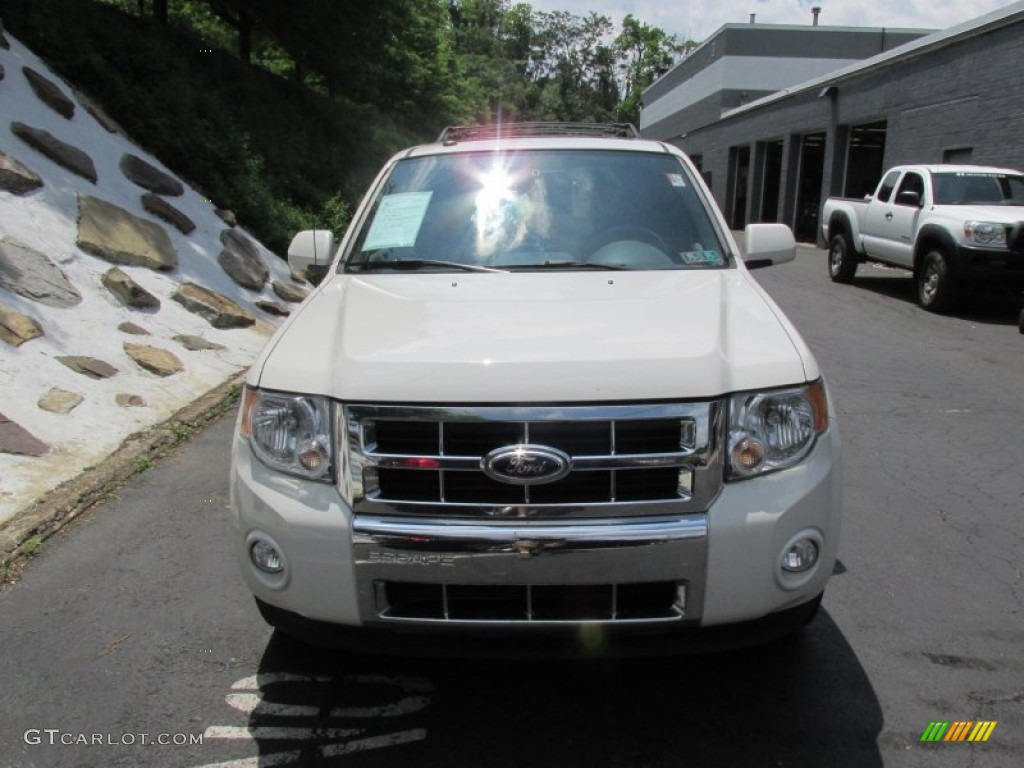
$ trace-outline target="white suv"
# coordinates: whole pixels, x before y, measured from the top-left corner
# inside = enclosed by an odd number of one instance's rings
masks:
[[[673,648],[753,641],[791,630],[812,618],[835,563],[840,525],[839,438],[821,372],[803,340],[747,270],[794,259],[794,237],[783,224],[750,225],[742,255],[709,193],[687,157],[671,145],[640,139],[630,126],[527,125],[448,129],[437,142],[400,152],[383,167],[337,249],[328,231],[300,232],[288,253],[293,268],[330,267],[328,276],[270,341],[248,375],[233,448],[231,500],[242,572],[268,622],[295,636],[331,643],[360,638],[414,650],[489,633],[524,642],[559,638],[603,652],[657,636]]]

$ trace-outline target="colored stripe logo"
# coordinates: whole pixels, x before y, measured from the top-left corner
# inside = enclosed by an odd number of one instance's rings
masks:
[[[920,742],[983,742],[988,741],[998,721],[932,721],[921,735]]]

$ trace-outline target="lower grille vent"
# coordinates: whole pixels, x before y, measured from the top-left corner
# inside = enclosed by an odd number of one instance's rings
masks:
[[[414,582],[383,582],[379,610],[382,618],[393,619],[433,620],[447,622],[539,622],[560,623],[673,621],[682,618],[684,589],[672,582],[590,585],[477,585],[429,584]]]

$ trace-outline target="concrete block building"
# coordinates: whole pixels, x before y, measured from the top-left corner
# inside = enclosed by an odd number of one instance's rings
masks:
[[[800,240],[814,241],[821,203],[829,195],[861,196],[873,190],[885,168],[895,164],[957,162],[1024,168],[1024,2],[1020,2],[942,31],[745,24],[725,26],[644,92],[641,131],[645,137],[667,141],[685,150],[702,171],[731,226],[738,229],[751,222],[778,221],[791,225]]]

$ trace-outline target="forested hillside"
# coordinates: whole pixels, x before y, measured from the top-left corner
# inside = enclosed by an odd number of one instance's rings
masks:
[[[653,79],[694,46],[628,15],[618,30],[606,16],[534,11],[528,4],[494,0],[106,0],[6,0],[3,12],[7,28],[97,101],[143,146],[205,191],[218,206],[230,208],[271,247],[282,253],[294,230],[311,226],[344,228],[350,211],[383,160],[400,146],[433,139],[445,124],[501,120],[560,120],[637,121],[640,93]]]

